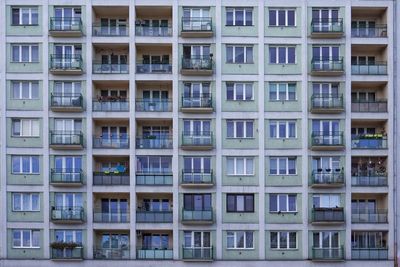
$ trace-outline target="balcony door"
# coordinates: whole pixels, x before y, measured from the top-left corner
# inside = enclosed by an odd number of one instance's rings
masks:
[[[335,65],[335,62],[339,61],[339,46],[313,46],[312,50],[313,52],[313,68],[316,70],[328,70],[333,69],[338,66],[337,62]]]
[[[331,145],[340,144],[341,142],[339,120],[313,120],[312,123],[312,131],[317,135],[313,138],[315,138],[319,139],[319,144],[327,145]]]
[[[185,231],[184,234],[184,248],[191,249],[193,250],[191,254],[192,257],[200,259],[204,258],[205,259],[210,258],[212,257],[211,252],[212,254],[211,245],[211,233],[209,232],[197,231]]]
[[[333,30],[333,26],[337,24],[339,19],[339,10],[337,9],[314,9],[312,10],[313,30],[315,32],[326,32],[331,31]]]
[[[209,157],[184,157],[184,166],[183,181],[185,182],[189,182],[200,183],[206,181],[211,181],[211,158]]]
[[[362,249],[387,248],[386,240],[385,240],[384,236],[384,232],[364,232],[354,231],[352,234],[352,248]]]
[[[142,249],[149,250],[165,250],[169,248],[169,242],[170,242],[168,234],[155,234],[145,233],[147,234],[143,234],[142,245]]]
[[[52,138],[55,138],[55,143],[62,144],[80,143],[79,142],[79,140],[74,140],[81,137],[76,134],[82,130],[82,122],[81,120],[69,119],[55,119],[54,122],[56,135]]]
[[[182,103],[184,107],[203,107],[202,102],[208,101],[210,97],[211,93],[210,92],[210,84],[208,83],[198,83],[195,82],[191,83],[185,83],[184,87],[183,102],[184,103]]]
[[[54,85],[54,90],[53,103],[55,100],[58,105],[70,105],[74,106],[74,101],[79,101],[79,99],[78,99],[81,94],[81,82],[69,82],[66,81],[62,82],[55,82]]]
[[[168,199],[143,199],[143,209],[146,211],[152,211],[157,212],[166,211],[170,211],[171,209],[170,205],[171,207],[170,200]]]
[[[167,53],[163,55],[142,55],[142,62],[148,72],[152,73],[155,72],[166,72],[170,71],[170,65],[169,67],[170,61],[170,57]]]
[[[166,36],[168,33],[168,20],[166,19],[144,19],[139,22],[139,25],[142,26],[143,35],[146,36]]]
[[[331,181],[330,177],[331,177],[333,173],[337,173],[341,172],[340,163],[340,158],[338,157],[313,157],[312,161],[312,165],[314,174],[314,179],[319,182],[322,183],[325,181]]]
[[[143,95],[144,112],[145,111],[163,111],[168,110],[168,90],[144,90],[142,95]]]
[[[125,259],[130,256],[129,255],[129,235],[127,234],[107,233],[103,233],[101,236],[101,253],[102,254],[97,257],[103,258],[110,259]]]
[[[186,30],[197,31],[204,30],[203,25],[202,18],[209,18],[210,16],[210,10],[207,8],[184,8],[183,13],[183,29]]]
[[[316,194],[314,195],[313,196],[313,207],[316,208],[336,208],[341,207],[340,200],[340,195],[338,194],[322,194],[318,195]]]
[[[315,96],[313,104],[318,107],[328,107],[332,106],[333,102],[339,96],[339,84],[333,83],[313,83],[313,96]]]
[[[101,67],[103,72],[114,72],[116,73],[127,72],[127,68],[128,68],[127,64],[128,60],[128,56],[125,54],[118,55],[114,54],[108,55],[110,54],[104,54],[102,55],[101,56]]]
[[[83,206],[82,193],[55,193],[55,206],[58,207],[63,207],[64,211],[65,210],[84,207]]]
[[[77,57],[81,55],[82,53],[82,49],[80,46],[70,45],[62,45],[58,44],[54,46],[55,55],[53,65],[54,63],[56,68],[70,68],[77,67],[78,62]]]
[[[78,247],[81,247],[82,241],[83,240],[82,235],[82,231],[80,230],[54,230],[54,240],[55,242],[66,243],[74,243],[78,244]],[[70,258],[74,255],[73,250],[73,248],[67,248],[65,249],[56,249],[52,252],[57,255],[57,258],[66,258],[66,259]]]
[[[187,45],[183,47],[183,55],[185,59],[192,59],[196,60],[208,58],[210,57],[211,50],[209,45],[193,45],[187,46]]]
[[[101,205],[102,221],[105,222],[128,222],[128,200],[126,199],[114,199],[102,198],[101,201]]]
[[[207,144],[211,143],[211,121],[207,120],[184,120],[184,136],[190,136],[193,140],[192,139],[193,144]]]
[[[318,254],[318,258],[324,258],[328,259],[333,258],[337,258],[341,257],[339,248],[340,248],[339,236],[339,232],[336,232],[324,231],[322,232],[314,232],[313,235],[313,248],[317,250],[315,252],[317,256]]]
[[[170,174],[172,171],[172,161],[171,157],[155,156],[138,156],[137,159],[137,173],[141,173],[160,174]]]
[[[119,145],[126,144],[127,146],[128,140],[128,130],[126,126],[103,126],[102,128],[101,126],[102,135],[101,133],[102,144],[105,145]]]
[[[211,195],[212,194],[185,194],[184,197],[184,210],[191,211],[210,211],[212,210],[211,206],[212,206],[211,200],[212,202]]]
[[[351,22],[352,34],[353,36],[360,37],[376,37],[377,35],[376,23],[375,21],[361,20],[356,20]]]
[[[117,19],[105,18],[101,18],[100,20],[101,30],[101,34],[104,36],[112,35],[113,36],[126,36],[127,34],[127,23],[126,19]]]
[[[73,26],[78,25],[79,18],[81,18],[81,8],[71,7],[55,7],[54,10],[55,21],[54,22],[54,29],[59,31],[60,30],[71,30]]]
[[[71,182],[75,182],[80,181],[80,172],[82,168],[82,158],[79,156],[55,156],[55,171],[58,173],[62,173],[63,179],[63,181]]]

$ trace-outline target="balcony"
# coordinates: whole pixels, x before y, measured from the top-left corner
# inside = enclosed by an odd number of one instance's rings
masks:
[[[51,220],[55,223],[83,223],[84,221],[84,211],[83,207],[79,207],[57,206],[52,206],[51,209]]]
[[[171,37],[172,35],[172,29],[171,25],[163,26],[156,26],[140,25],[136,25],[135,30],[136,36],[147,37]]]
[[[172,101],[168,99],[136,99],[135,103],[136,105],[136,111],[143,112],[171,112],[172,110]]]
[[[383,209],[377,210],[363,210],[353,209],[351,214],[352,218],[352,223],[374,223],[372,224],[381,223],[388,223],[388,214],[387,210],[381,210]]]
[[[93,172],[93,185],[107,186],[120,185],[129,185],[130,183],[130,176],[128,172],[120,172],[116,170],[114,171]]]
[[[212,113],[213,111],[212,96],[209,94],[203,94],[195,97],[193,96],[182,96],[182,102],[181,111],[187,113]]]
[[[106,25],[102,25],[98,23],[94,23],[92,26],[92,35],[98,37],[125,37],[129,35],[129,27],[126,25],[112,26]]]
[[[188,57],[183,56],[182,59],[181,73],[182,75],[195,76],[211,76],[213,73],[213,64],[212,55],[208,56],[192,56],[188,58]]]
[[[311,24],[311,37],[314,38],[340,38],[342,37],[344,32],[343,29],[343,19],[339,18],[335,18],[337,19],[312,19]]]
[[[213,171],[211,170],[200,170],[191,169],[187,170],[182,170],[182,177],[181,186],[184,187],[192,187],[196,188],[203,187],[211,187],[214,185],[213,176]]]
[[[136,139],[136,148],[139,149],[172,149],[173,147],[173,139],[171,135],[164,136],[163,134],[162,136],[156,135],[150,135],[148,136],[137,136]]]
[[[352,149],[387,149],[388,147],[387,140],[387,136],[386,136],[382,134],[364,134],[362,135],[353,135],[351,140],[352,144]]]
[[[182,209],[182,224],[189,224],[193,225],[198,224],[213,224],[214,220],[213,217],[213,211],[212,209],[208,210],[188,210]]]
[[[152,173],[140,172],[142,173],[137,172],[136,175],[136,185],[149,186],[169,186],[173,184],[173,176],[172,172],[158,173]]]
[[[82,21],[80,17],[51,17],[50,20],[50,25],[49,34],[54,37],[79,37],[83,35],[82,28]]]
[[[312,250],[312,260],[315,261],[344,261],[344,251],[343,247],[337,248],[317,248],[313,247]]]
[[[92,69],[93,67],[93,74],[128,74],[129,72],[129,64],[127,63],[123,64],[123,63],[112,64],[97,62],[93,62]]]
[[[354,75],[387,75],[388,68],[387,67],[387,62],[386,62],[380,61],[382,62],[376,62],[372,64],[352,64],[351,67],[351,74]]]
[[[126,260],[130,259],[130,252],[129,247],[124,247],[122,248],[95,248],[93,252],[93,258],[99,260]]]
[[[139,223],[172,223],[173,219],[173,212],[172,210],[166,211],[157,211],[141,210],[137,210],[136,213],[136,222]]]
[[[343,95],[328,95],[330,94],[324,95],[317,95],[313,94],[311,98],[311,112],[314,113],[322,113],[326,114],[333,113],[340,113],[344,111]]]
[[[182,257],[183,261],[213,261],[213,247],[184,247],[183,245],[182,250]]]
[[[92,106],[93,111],[98,112],[128,112],[129,110],[129,103],[128,99],[124,98],[114,98],[110,99],[102,97],[98,97],[100,98],[93,99]]]
[[[57,168],[55,169],[51,169],[50,183],[54,186],[79,186],[83,185],[83,173],[82,169],[65,168],[61,169]]]
[[[82,94],[65,94],[51,93],[51,97],[50,108],[52,111],[59,112],[81,112],[83,109],[83,99]]]
[[[342,169],[331,170],[329,169],[325,170],[319,169],[312,172],[312,184],[311,186],[315,188],[334,188],[343,187],[345,182],[344,178],[344,174]]]
[[[351,28],[351,36],[357,38],[386,38],[387,36],[387,25],[383,24],[381,25],[376,25],[373,27],[359,27],[359,26]]]
[[[387,100],[380,100],[370,101],[356,100],[352,99],[351,108],[353,113],[354,112],[363,112],[382,113],[387,112],[387,107],[388,105]]]
[[[384,172],[379,171],[367,172],[369,171],[364,171],[362,172],[356,172],[352,174],[352,186],[368,186],[374,187],[383,186],[387,186],[388,184],[387,174],[385,170]]]
[[[130,221],[130,217],[129,212],[123,212],[119,211],[113,212],[103,212],[100,210],[95,209],[93,213],[93,222],[98,223],[127,223]]]
[[[329,59],[313,58],[311,62],[311,74],[317,76],[339,76],[344,74],[344,64],[343,57],[341,57],[337,59]]]
[[[181,148],[185,150],[212,150],[213,148],[213,133],[209,131],[202,131],[196,132],[188,131],[184,131],[182,134],[182,141]]]
[[[67,150],[76,149],[83,149],[83,133],[80,131],[50,131],[50,147],[54,149],[69,149]]]
[[[210,17],[182,17],[181,26],[182,24],[181,35],[182,37],[197,38],[201,38],[212,37],[213,35],[213,31],[212,18]]]
[[[52,74],[61,75],[78,75],[83,73],[83,60],[81,55],[65,55],[53,54],[51,55],[50,56],[50,66],[49,70]]]
[[[58,242],[54,242],[52,243],[51,244],[51,259],[56,260],[83,260],[83,249],[82,245],[77,243]]]
[[[340,224],[344,223],[344,210],[342,207],[330,208],[320,208],[314,207],[312,210],[312,215],[311,220],[312,224],[324,224],[328,225],[333,224]]]
[[[129,137],[126,135],[123,135],[119,136],[111,136],[107,137],[103,136],[94,136],[93,139],[93,148],[114,149],[128,149],[129,147]]]
[[[172,64],[168,63],[144,63],[141,61],[136,63],[136,73],[139,74],[171,74],[172,72]]]
[[[311,149],[314,150],[340,150],[344,149],[344,143],[343,132],[338,131],[334,132],[319,132],[313,131],[311,137]]]
[[[351,253],[352,260],[388,260],[388,248],[355,248],[353,247],[351,251],[352,255]]]
[[[172,260],[173,258],[173,250],[172,248],[168,248],[148,247],[145,247],[141,248],[137,248],[136,255],[137,255],[137,259],[144,260]]]

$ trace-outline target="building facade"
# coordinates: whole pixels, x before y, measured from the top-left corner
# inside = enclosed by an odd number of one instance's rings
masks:
[[[398,205],[396,170],[400,171],[396,152],[400,149],[397,139],[398,111],[396,86],[400,81],[396,47],[400,40],[397,31],[396,2],[388,0],[339,0],[335,1],[253,0],[113,0],[6,0],[1,2],[0,45],[0,178],[0,266],[192,266],[243,266],[286,266],[293,263],[303,266],[392,266],[396,264],[398,231],[395,209]]]

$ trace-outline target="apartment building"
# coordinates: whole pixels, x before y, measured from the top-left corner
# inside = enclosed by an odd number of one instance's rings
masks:
[[[312,0],[308,1],[280,0],[113,0],[6,0],[1,2],[0,45],[0,130],[0,266],[229,266],[289,266],[394,266],[397,256],[396,197],[395,162],[396,128],[395,81],[399,81],[396,54],[396,3],[390,0]]]

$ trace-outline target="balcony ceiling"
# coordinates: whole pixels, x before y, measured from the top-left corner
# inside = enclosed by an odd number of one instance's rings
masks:
[[[128,18],[129,16],[129,6],[111,6],[113,7],[107,6],[93,6],[93,10],[95,14],[96,17],[104,17],[108,18],[112,17],[119,18]]]
[[[153,17],[164,18],[171,18],[172,16],[172,7],[170,6],[157,6],[156,8],[153,6],[137,6],[136,9],[136,15],[137,19],[141,19],[141,17],[145,18],[145,17],[149,18]]]
[[[351,13],[352,11],[352,18],[357,17],[368,17],[366,18],[375,17],[381,17],[386,12],[386,8],[384,7],[381,8],[377,7],[354,7],[356,8],[352,8]]]

